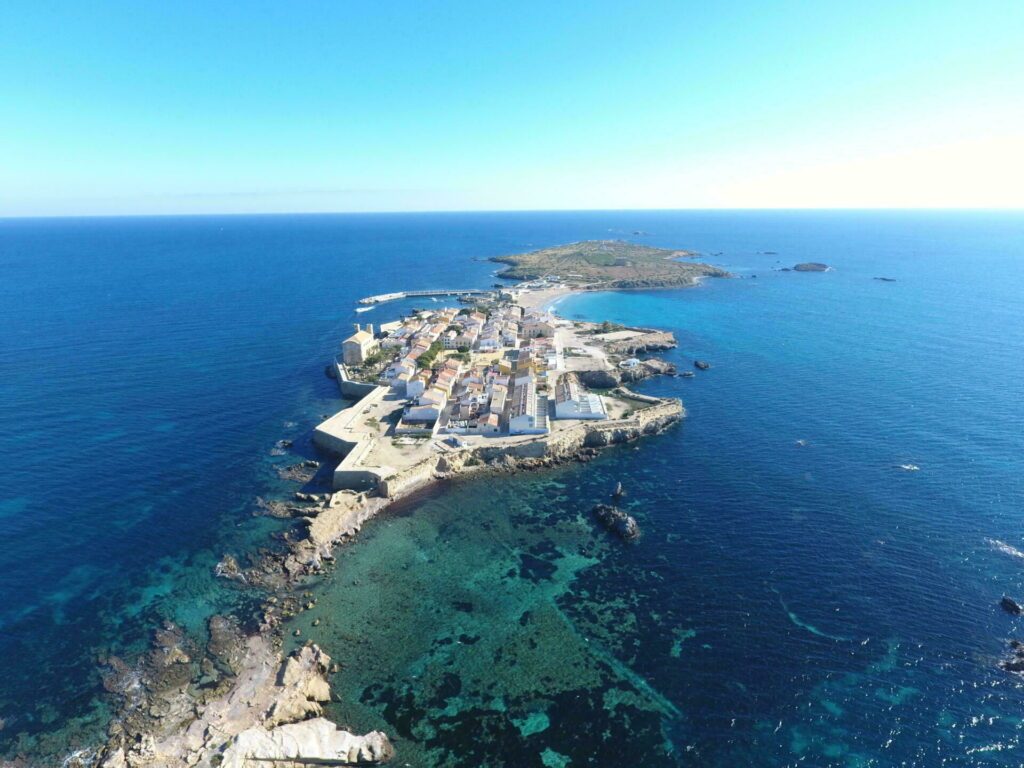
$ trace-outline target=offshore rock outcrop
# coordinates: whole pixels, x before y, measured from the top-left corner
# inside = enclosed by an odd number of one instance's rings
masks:
[[[794,265],[793,271],[804,272],[824,272],[829,271],[830,267],[827,264],[815,262],[807,262]]]
[[[639,526],[634,518],[623,511],[612,505],[604,504],[598,504],[591,510],[594,515],[605,528],[626,541],[632,541],[638,539],[641,533]]]

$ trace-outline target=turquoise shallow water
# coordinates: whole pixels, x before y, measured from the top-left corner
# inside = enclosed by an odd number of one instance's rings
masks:
[[[1018,765],[1024,690],[995,664],[1019,626],[995,606],[1001,594],[1024,595],[1022,561],[992,541],[1024,550],[1024,405],[1024,218],[1017,214],[592,213],[449,216],[308,217],[0,223],[2,379],[0,386],[0,535],[1,739],[6,750],[57,751],[96,736],[105,714],[94,671],[96,654],[140,646],[156,620],[174,617],[198,632],[214,610],[246,611],[250,596],[213,579],[209,570],[223,551],[257,546],[277,526],[251,514],[253,495],[288,492],[272,468],[295,458],[269,455],[276,438],[295,435],[298,455],[308,454],[307,429],[338,402],[321,368],[352,315],[354,298],[395,287],[491,283],[493,266],[474,258],[577,239],[649,233],[644,242],[699,249],[744,279],[708,282],[697,290],[579,295],[559,305],[565,315],[670,327],[681,341],[671,360],[709,359],[714,368],[691,379],[659,379],[643,389],[683,397],[690,416],[665,435],[609,452],[596,462],[546,473],[464,481],[393,510],[371,524],[317,588],[318,607],[299,622],[346,666],[335,678],[339,722],[390,730],[413,765],[563,765],[617,765],[625,753],[646,765]],[[624,548],[595,531],[585,513],[619,478],[646,533],[638,545]],[[836,270],[825,274],[782,273],[772,268],[807,260],[828,261]],[[380,307],[358,319],[385,319],[392,309]]]

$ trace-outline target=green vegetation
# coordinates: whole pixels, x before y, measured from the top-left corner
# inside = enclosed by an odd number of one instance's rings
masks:
[[[366,369],[372,369],[380,366],[389,361],[393,353],[383,348],[379,347],[364,359],[362,367]]]
[[[416,361],[419,368],[432,368],[438,356],[443,350],[443,344],[439,341],[435,341],[430,346]]]
[[[619,241],[605,240],[574,243],[522,254],[491,258],[492,261],[509,264],[499,275],[504,278],[526,280],[548,277],[556,277],[568,283],[583,283],[610,288],[631,288],[685,286],[694,284],[698,278],[706,276],[729,276],[727,272],[716,267],[698,262],[680,260],[695,257],[695,252],[665,249]]]

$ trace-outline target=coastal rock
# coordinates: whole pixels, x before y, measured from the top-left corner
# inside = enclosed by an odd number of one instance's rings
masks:
[[[1008,613],[1014,615],[1020,615],[1024,609],[1013,599],[1004,595],[1000,601],[1001,608]]]
[[[265,514],[273,517],[284,518],[291,517],[296,509],[281,501],[264,499],[263,497],[256,497],[256,514]]]
[[[605,343],[604,348],[607,353],[631,355],[647,352],[660,351],[674,348],[678,345],[673,333],[665,331],[646,329],[636,329],[642,332],[629,338]]]
[[[317,645],[307,645],[286,660],[279,673],[277,685],[284,690],[277,698],[268,712],[266,724],[270,727],[284,723],[299,721],[311,716],[320,716],[322,712],[321,702],[329,701],[330,695],[330,688],[325,676],[330,665],[330,658]]]
[[[591,389],[610,389],[620,385],[621,381],[619,372],[610,370],[588,370],[578,372],[579,379],[584,386]]]
[[[211,620],[211,653],[238,671],[230,685],[207,694],[201,689],[186,693],[186,685],[175,693],[189,705],[183,708],[157,707],[157,714],[141,716],[137,707],[153,712],[151,703],[170,700],[157,694],[146,671],[132,686],[140,695],[121,710],[100,764],[118,768],[184,768],[196,765],[213,765],[230,752],[233,762],[222,765],[249,766],[268,765],[257,758],[264,753],[254,747],[257,743],[270,744],[285,749],[290,744],[301,745],[302,752],[267,752],[267,756],[301,757],[314,763],[356,759],[365,763],[380,762],[393,752],[386,736],[378,733],[362,738],[339,730],[327,720],[310,731],[290,729],[289,723],[322,717],[321,703],[330,699],[330,690],[326,675],[332,661],[317,645],[306,645],[282,661],[269,637],[258,635],[240,640],[237,627],[228,619]],[[159,641],[178,648],[176,628],[172,624]]]
[[[1013,673],[1020,673],[1024,672],[1024,644],[1017,640],[1009,640],[1010,651],[1010,655],[999,663],[1000,668]]]
[[[793,271],[804,272],[827,272],[830,268],[827,264],[816,262],[806,262],[794,265]]]
[[[243,667],[244,645],[244,638],[236,619],[223,616],[215,615],[208,620],[209,641],[207,645],[207,653],[215,666],[224,674],[236,675]]]
[[[597,504],[592,510],[593,514],[604,527],[626,541],[631,541],[640,537],[640,529],[635,519],[623,511],[614,506],[605,504]]]
[[[711,364],[706,361],[702,360],[694,360],[694,367],[700,370],[707,370],[711,368]]]
[[[303,463],[279,468],[276,470],[279,477],[284,480],[303,483],[309,482],[315,474],[315,470],[307,466]]]
[[[221,560],[216,565],[214,569],[215,575],[222,578],[238,581],[242,583],[246,583],[246,576],[242,573],[236,558],[230,554],[225,554]]]
[[[632,368],[622,370],[620,374],[621,381],[629,383],[637,382],[650,377],[660,375],[667,375],[675,373],[676,369],[674,365],[658,358],[651,358],[640,362],[639,364]]]
[[[285,725],[272,730],[257,727],[246,730],[234,738],[223,753],[222,768],[261,768],[269,764],[281,764],[275,761],[288,761],[303,763],[316,761],[331,764],[364,765],[378,764],[393,758],[394,750],[387,736],[378,730],[360,737],[342,730],[326,719],[318,717],[305,722]]]

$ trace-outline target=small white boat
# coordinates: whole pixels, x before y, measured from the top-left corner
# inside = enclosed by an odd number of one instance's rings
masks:
[[[354,310],[358,313],[360,313],[367,312],[373,310],[376,306],[369,306],[365,307],[358,307]]]
[[[914,464],[908,463],[904,464],[898,465],[901,470],[906,471],[919,471],[920,467]]]

